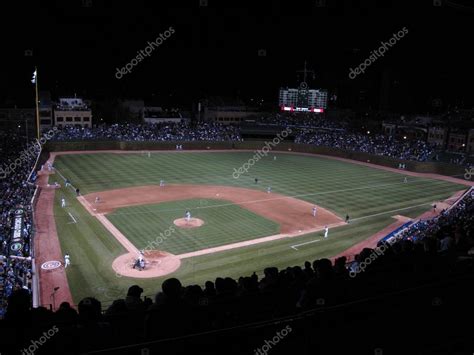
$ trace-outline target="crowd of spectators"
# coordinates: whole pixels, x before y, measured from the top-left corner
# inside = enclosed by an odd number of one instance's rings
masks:
[[[28,304],[13,302],[7,313],[7,321],[11,315],[23,314],[33,319],[52,324],[59,324],[60,334],[56,340],[61,344],[61,336],[65,336],[64,347],[71,341],[79,347],[77,351],[86,351],[96,348],[103,348],[215,330],[256,322],[297,315],[308,310],[345,304],[369,297],[446,279],[450,280],[453,272],[461,269],[469,273],[473,270],[472,252],[474,247],[473,220],[474,201],[472,190],[456,206],[430,221],[417,223],[405,232],[404,237],[393,243],[387,243],[383,254],[375,254],[373,249],[365,248],[355,259],[360,261],[371,259],[367,267],[353,275],[345,257],[338,258],[333,262],[328,259],[320,259],[297,266],[280,269],[273,267],[265,268],[263,278],[254,274],[236,279],[225,277],[206,282],[204,286],[196,285],[183,286],[177,278],[167,279],[162,285],[162,291],[157,293],[154,300],[142,297],[143,289],[136,285],[130,287],[125,298],[116,300],[103,312],[101,302],[92,296],[84,299],[78,304],[78,312],[64,302],[56,312],[43,309],[29,310]],[[23,290],[14,295],[21,299]],[[445,238],[452,238],[452,243],[446,243]]]
[[[398,141],[392,137],[376,134],[366,134],[354,132],[342,131],[322,131],[310,129],[311,130],[301,130],[297,135],[295,139],[295,143],[308,144],[318,146],[323,146],[378,155],[391,157],[404,160],[411,160],[423,162],[429,160],[435,153],[434,148],[429,144],[425,142],[416,140],[404,141]]]
[[[204,123],[192,124],[188,122],[181,122],[177,123],[167,122],[165,123],[141,124],[124,124],[102,125],[91,128],[84,128],[71,126],[67,126],[59,130],[53,139],[58,141],[73,140],[112,140],[135,141],[211,141],[215,142],[228,141],[241,141],[239,129],[231,125],[223,125],[216,123]]]
[[[347,125],[347,121],[338,119],[328,119],[324,116],[316,115],[313,113],[307,113],[300,112],[296,113],[277,113],[276,115],[256,117],[250,120],[249,121],[259,125],[266,125],[286,127],[291,127],[327,129],[344,129]]]
[[[431,219],[421,220],[413,224],[402,233],[400,237],[409,240],[422,243],[436,241],[440,251],[449,251],[453,249],[461,251],[468,250],[469,255],[474,255],[474,249],[472,249],[471,241],[474,240],[474,189],[472,192],[466,196],[450,209],[442,211],[438,216]]]
[[[34,192],[36,175],[31,173],[37,157],[39,149],[31,149],[32,145],[26,144],[25,138],[10,132],[0,132],[0,167],[1,171],[0,180],[0,319],[4,315],[6,300],[16,289],[24,289],[31,294],[31,276],[32,270],[30,253],[31,249],[32,217],[31,202]],[[21,233],[21,249],[12,250],[11,243],[15,214],[16,209],[22,209],[23,226]]]
[[[419,141],[398,141],[392,137],[376,134],[364,134],[348,130],[343,122],[328,120],[318,116],[310,116],[306,120],[300,116],[296,118],[290,115],[278,115],[267,120],[263,118],[256,120],[256,124],[265,124],[269,122],[287,127],[297,127],[296,131],[295,143],[310,144],[391,157],[404,160],[427,161],[435,155],[434,147],[425,142]],[[225,125],[209,122],[193,124],[188,122],[169,123],[139,124],[124,124],[102,125],[90,128],[67,126],[60,129],[53,139],[58,141],[77,140],[112,140],[135,141],[210,141],[214,142],[233,141],[242,141],[239,126]]]

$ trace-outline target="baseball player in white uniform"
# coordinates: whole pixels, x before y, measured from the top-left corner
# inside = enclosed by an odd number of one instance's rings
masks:
[[[70,264],[70,258],[69,254],[65,254],[64,258],[65,264],[65,268],[67,268]]]
[[[267,193],[271,193],[272,189],[270,185],[268,188],[267,186]]]
[[[315,205],[312,209],[312,213],[313,217],[316,217],[317,212],[317,208]]]
[[[186,211],[185,216],[186,221],[189,222],[191,218],[191,214],[190,211]]]
[[[61,206],[62,208],[66,207],[66,202],[65,198],[61,198]]]
[[[164,180],[160,180],[160,187],[164,187],[165,183]]]
[[[100,197],[98,196],[96,196],[95,201],[96,204],[100,203]]]
[[[329,232],[328,226],[325,226],[324,231],[324,238],[328,238],[328,230]]]

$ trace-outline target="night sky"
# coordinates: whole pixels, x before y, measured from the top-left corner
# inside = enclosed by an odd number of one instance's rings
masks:
[[[466,0],[454,0],[452,6],[435,7],[432,0],[412,1],[370,0],[366,1],[326,0],[326,7],[317,7],[317,0],[240,1],[208,0],[207,6],[200,6],[200,0],[184,1],[110,1],[86,0],[25,2],[21,1],[3,3],[1,20],[2,52],[0,102],[15,103],[25,106],[32,98],[31,74],[36,64],[39,69],[40,90],[51,90],[53,96],[78,94],[89,98],[120,97],[166,100],[171,97],[184,104],[206,95],[238,96],[244,99],[257,98],[276,103],[280,86],[297,86],[296,70],[301,69],[305,60],[316,73],[316,79],[308,81],[310,86],[337,92],[341,105],[351,107],[363,91],[369,105],[377,108],[383,77],[388,86],[392,109],[421,111],[429,108],[433,99],[441,99],[444,105],[474,106],[472,85],[474,56],[473,52],[474,2]],[[380,46],[380,41],[387,41],[405,26],[409,32],[363,73],[351,81],[348,76],[350,68],[355,68]],[[117,69],[124,66],[170,26],[176,31],[148,56],[119,80],[115,76]],[[33,50],[33,56],[24,56],[27,49]],[[259,55],[259,49],[265,50],[266,55]]]

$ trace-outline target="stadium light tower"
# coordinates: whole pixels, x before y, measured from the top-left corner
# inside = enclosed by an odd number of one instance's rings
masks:
[[[39,141],[40,137],[40,130],[39,111],[39,104],[38,85],[38,78],[37,69],[35,66],[35,71],[34,71],[32,80],[31,81],[34,85],[35,83],[35,89],[36,115],[37,134],[37,138]]]

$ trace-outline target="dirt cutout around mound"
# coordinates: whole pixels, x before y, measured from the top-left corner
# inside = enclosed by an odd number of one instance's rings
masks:
[[[173,223],[180,228],[188,229],[192,228],[196,228],[201,226],[204,225],[204,221],[198,218],[191,218],[188,220],[185,218],[181,218],[174,220]]]

